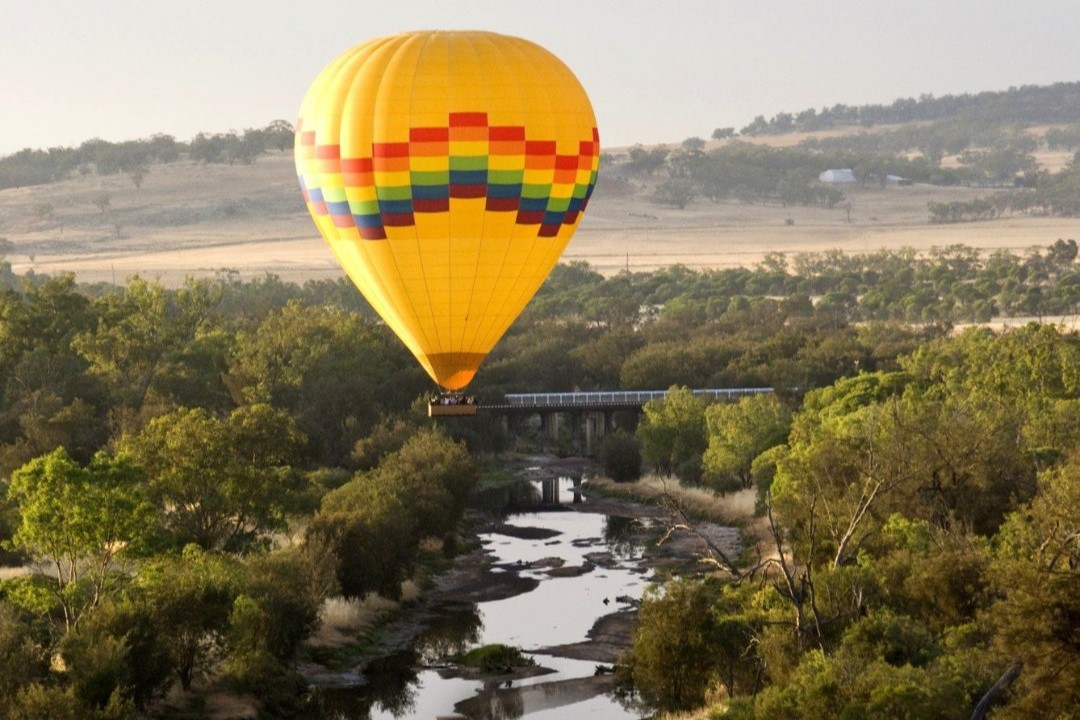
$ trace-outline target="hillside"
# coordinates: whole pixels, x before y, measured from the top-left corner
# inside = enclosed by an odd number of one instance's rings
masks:
[[[635,171],[632,156],[642,148],[606,148],[601,177],[583,222],[563,259],[588,262],[606,275],[626,269],[645,270],[678,263],[701,269],[754,265],[768,252],[796,253],[836,248],[852,253],[909,247],[921,250],[952,244],[1017,251],[1080,236],[1078,213],[999,204],[988,219],[958,211],[957,218],[980,222],[931,223],[928,208],[956,203],[966,207],[1020,184],[1030,188],[1071,165],[1077,125],[986,126],[982,115],[977,127],[967,128],[959,118],[888,125],[833,126],[813,131],[761,133],[666,147],[657,165]],[[79,153],[110,144],[95,140],[67,152],[67,168],[55,173],[58,181],[0,190],[0,235],[13,245],[7,256],[16,272],[75,272],[83,281],[118,281],[135,272],[176,285],[186,276],[234,272],[246,277],[270,272],[292,281],[340,275],[336,262],[318,236],[303,206],[289,150],[272,149],[242,157],[255,162],[198,162],[201,135],[189,144],[172,142],[174,161],[147,164],[135,183],[131,172],[103,171],[99,162],[77,162]],[[707,177],[708,164],[750,163],[738,172],[772,173],[772,180],[738,178],[711,195],[694,173]],[[862,182],[832,188],[816,181],[824,167],[854,167]],[[657,200],[668,184],[698,183],[686,203]],[[921,150],[897,151],[903,144],[940,142],[953,145],[929,155]],[[885,172],[913,178],[913,185],[884,188]],[[767,183],[751,193],[746,190],[750,181]],[[999,142],[981,149],[971,142]],[[146,142],[150,150],[161,136]]]

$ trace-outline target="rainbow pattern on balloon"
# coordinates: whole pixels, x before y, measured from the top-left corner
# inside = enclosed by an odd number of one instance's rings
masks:
[[[573,225],[586,207],[596,182],[599,162],[599,135],[595,127],[590,137],[580,140],[575,154],[558,154],[555,140],[529,139],[523,126],[489,126],[487,112],[450,113],[446,127],[410,127],[407,141],[372,143],[371,156],[342,158],[339,145],[317,145],[315,132],[298,127],[297,160],[314,161],[319,174],[341,175],[345,191],[306,186],[303,174],[299,177],[304,197],[315,215],[329,215],[336,228],[356,228],[363,240],[386,240],[386,227],[414,227],[417,213],[449,213],[451,199],[484,199],[486,212],[514,212],[516,225],[537,225],[537,237],[556,237],[562,225]]]

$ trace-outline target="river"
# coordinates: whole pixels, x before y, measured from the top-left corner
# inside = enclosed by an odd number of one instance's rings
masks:
[[[629,720],[640,715],[619,702],[611,693],[615,683],[610,675],[595,678],[598,662],[559,647],[585,642],[597,619],[631,607],[643,594],[651,571],[642,561],[641,520],[589,512],[588,493],[575,493],[572,480],[562,478],[543,486],[539,480],[501,492],[504,497],[486,502],[509,507],[499,522],[492,523],[479,536],[493,573],[520,577],[524,592],[488,602],[446,602],[436,607],[406,649],[367,664],[361,686],[315,689],[312,716],[335,720],[382,720],[410,718],[467,718],[493,720],[526,717],[531,720],[585,718],[600,720]],[[447,654],[495,642],[522,648],[547,673],[496,681],[458,677],[441,662]]]

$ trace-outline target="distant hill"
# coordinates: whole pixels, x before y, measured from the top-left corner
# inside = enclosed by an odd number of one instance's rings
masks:
[[[819,109],[810,108],[797,112],[781,112],[767,120],[761,115],[741,130],[742,135],[781,134],[796,132],[810,132],[845,126],[866,127],[958,119],[977,124],[1014,124],[1024,126],[1044,124],[1080,124],[1080,82],[1063,82],[1045,86],[1028,85],[1005,90],[942,96],[922,95],[918,98],[901,98],[888,105],[872,104],[856,106],[840,104]]]
[[[605,274],[680,264],[704,268],[751,266],[772,252],[796,253],[840,249],[850,252],[911,248],[918,252],[953,244],[1018,251],[1080,236],[1080,165],[1072,160],[1080,141],[1080,122],[1033,125],[991,121],[985,110],[998,103],[1005,118],[1074,117],[1079,83],[959,97],[968,115],[896,125],[847,125],[812,131],[735,136],[709,142],[699,139],[657,148],[605,149],[600,179],[582,225],[563,258],[586,261]],[[76,148],[28,149],[0,159],[0,241],[0,248],[17,272],[78,272],[80,279],[109,281],[136,272],[177,285],[186,276],[233,272],[249,277],[271,272],[294,281],[342,274],[308,217],[295,177],[289,124],[279,120],[263,128],[223,134],[201,133],[187,142],[163,135],[119,144],[93,138]],[[819,174],[829,168],[851,168],[859,182],[842,186],[821,183]],[[923,113],[944,112],[945,98],[911,101]],[[1023,108],[1043,101],[1056,115]],[[894,186],[889,176],[901,176],[915,184]]]

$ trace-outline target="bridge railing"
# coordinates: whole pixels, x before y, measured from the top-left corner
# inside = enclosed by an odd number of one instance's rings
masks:
[[[506,394],[506,405],[517,407],[588,407],[608,405],[640,405],[653,400],[663,399],[668,391],[660,390],[643,391],[615,391]],[[691,390],[694,395],[729,401],[744,396],[773,392],[773,388],[712,388]]]

